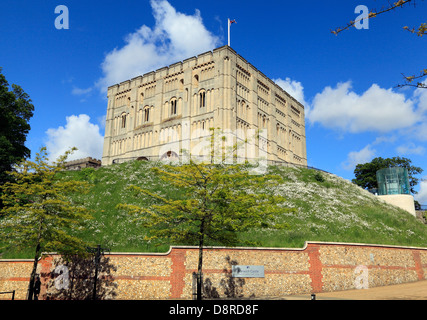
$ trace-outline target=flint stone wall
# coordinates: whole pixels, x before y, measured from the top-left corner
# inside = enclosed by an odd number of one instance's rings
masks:
[[[205,285],[214,297],[241,297],[246,298],[255,297],[259,298],[280,297],[296,294],[305,294],[374,287],[418,281],[427,279],[427,248],[420,248],[340,243],[307,242],[302,249],[260,248],[205,248],[203,271]],[[113,253],[105,255],[115,268],[110,275],[115,285],[115,299],[122,300],[159,299],[192,299],[193,285],[193,273],[197,271],[198,251],[196,247],[171,247],[170,251],[164,254],[142,253]],[[28,282],[32,266],[32,260],[0,260],[0,292],[16,290],[15,299],[25,299]],[[265,278],[231,278],[231,270],[232,264],[264,266]],[[52,255],[40,261],[38,272],[44,274],[41,297],[53,286],[48,288],[47,283],[56,277],[52,273],[55,268],[55,260],[59,256]]]

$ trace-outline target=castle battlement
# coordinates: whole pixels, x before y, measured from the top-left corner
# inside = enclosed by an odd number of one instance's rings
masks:
[[[86,157],[86,158],[74,160],[69,161],[65,163],[65,166],[66,170],[79,170],[85,168],[91,167],[93,168],[97,168],[101,166],[101,160],[95,159],[91,157]]]

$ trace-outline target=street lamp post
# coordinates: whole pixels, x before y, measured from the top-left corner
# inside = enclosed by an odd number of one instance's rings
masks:
[[[98,270],[101,257],[101,255],[103,255],[105,251],[110,251],[109,249],[105,248],[101,248],[101,245],[98,244],[97,247],[89,247],[87,248],[88,252],[96,254],[95,255],[95,269],[94,284],[92,300],[96,300],[97,286]]]

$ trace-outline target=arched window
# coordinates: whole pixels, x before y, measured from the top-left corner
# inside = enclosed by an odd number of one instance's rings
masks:
[[[144,122],[149,122],[150,118],[150,109],[148,106],[144,108]]]
[[[121,127],[124,128],[126,127],[126,114],[123,114],[121,118],[122,118],[122,123]]]
[[[173,151],[169,151],[164,154],[163,155],[160,159],[162,161],[173,161],[179,159],[179,157],[177,153]]]
[[[171,100],[170,107],[171,107],[170,112],[171,116],[173,116],[177,114],[177,101],[175,98]]]
[[[201,91],[199,94],[199,107],[202,108],[206,107],[206,93],[205,91]]]

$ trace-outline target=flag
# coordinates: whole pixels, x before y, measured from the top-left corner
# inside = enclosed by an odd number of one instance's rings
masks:
[[[230,46],[230,33],[231,25],[234,23],[238,23],[234,20],[232,20],[228,19],[228,46]]]

